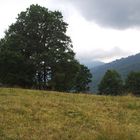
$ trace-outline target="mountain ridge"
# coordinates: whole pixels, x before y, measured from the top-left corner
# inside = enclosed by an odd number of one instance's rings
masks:
[[[80,63],[85,65],[86,66],[90,69],[91,69],[104,65],[105,63],[101,61],[80,61]]]
[[[91,89],[90,87],[91,92],[97,92],[98,90],[98,85],[100,82],[105,73],[108,69],[112,69],[118,71],[121,75],[123,79],[125,79],[128,73],[132,71],[140,71],[140,53],[137,53],[139,54],[129,56],[125,58],[118,59],[109,63],[107,63],[98,67],[96,67],[92,69],[91,68],[91,72],[93,76],[92,83],[90,85]]]

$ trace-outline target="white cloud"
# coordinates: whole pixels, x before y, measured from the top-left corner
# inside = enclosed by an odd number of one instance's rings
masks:
[[[140,50],[139,46],[140,46],[139,38],[140,34],[139,30],[135,29],[119,30],[104,28],[102,28],[94,23],[86,21],[76,10],[74,14],[70,16],[68,21],[70,25],[69,26],[68,34],[70,35],[73,41],[74,47],[75,52],[77,52],[77,58],[80,59],[89,59],[87,58],[94,60],[92,59],[101,60],[107,62],[117,58],[119,58],[130,55],[136,53],[138,53]],[[114,46],[116,46],[121,49],[119,51],[114,49]],[[115,51],[110,55],[113,50]],[[106,58],[103,56],[106,54]],[[98,52],[101,52],[100,55]]]
[[[0,3],[0,17],[1,21],[0,32],[0,36],[4,36],[4,30],[6,30],[11,23],[15,22],[15,18],[17,17],[17,14],[26,9],[31,4],[39,4],[52,10],[58,9],[63,12],[64,18],[69,24],[68,32],[67,33],[72,39],[74,47],[74,50],[78,59],[86,59],[93,60],[93,59],[105,61],[107,62],[120,57],[126,56],[140,52],[140,40],[139,42],[140,33],[139,29],[134,28],[136,29],[119,30],[101,27],[95,23],[97,23],[97,22],[93,20],[92,22],[83,17],[83,16],[76,7],[74,7],[72,3],[67,4],[62,0],[16,0],[8,1],[10,0],[6,0]],[[118,50],[113,48],[117,46]],[[83,3],[83,0],[79,2]],[[74,0],[77,1],[78,3],[78,0]]]

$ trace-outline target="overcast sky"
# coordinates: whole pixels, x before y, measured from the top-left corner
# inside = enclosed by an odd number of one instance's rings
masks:
[[[0,0],[0,17],[1,21],[0,28],[0,37],[4,37],[4,31],[9,28],[7,26],[16,21],[17,14],[24,10],[32,4],[38,4],[47,8],[51,10],[59,10],[64,14],[64,19],[69,25],[68,31],[67,33],[71,38],[73,42],[74,47],[74,51],[77,53],[76,57],[82,61],[100,60],[101,61],[108,62],[113,60],[117,58],[125,57],[129,55],[135,54],[140,52],[140,0]]]

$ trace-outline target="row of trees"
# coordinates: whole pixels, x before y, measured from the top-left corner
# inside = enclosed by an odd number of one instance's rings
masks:
[[[140,95],[140,72],[130,72],[124,82],[121,77],[121,76],[117,71],[113,70],[108,70],[105,74],[99,85],[99,94],[106,95],[121,95],[125,93],[129,93],[128,92],[135,94],[133,95]]]
[[[75,54],[72,49],[72,43],[70,37],[66,33],[68,24],[63,21],[63,17],[60,11],[50,11],[46,8],[38,5],[31,5],[26,11],[22,12],[18,15],[17,21],[9,27],[5,34],[4,38],[0,40],[0,82],[4,85],[13,86],[28,87],[28,88],[32,87],[42,89],[50,89],[60,91],[67,91],[84,92],[89,89],[88,85],[91,80],[92,75],[89,70],[86,66],[80,64],[75,58]]]

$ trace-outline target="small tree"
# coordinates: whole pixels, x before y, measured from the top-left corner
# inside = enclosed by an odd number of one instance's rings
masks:
[[[126,89],[130,92],[131,92],[136,95],[140,95],[140,72],[133,72],[129,73],[126,79],[125,83]]]
[[[78,75],[77,74],[76,84],[75,88],[76,92],[85,92],[89,91],[89,83],[91,82],[92,74],[91,74],[89,69],[85,66],[84,65],[80,65],[80,69]]]
[[[118,95],[122,94],[123,86],[123,82],[121,78],[121,77],[117,71],[113,70],[108,70],[105,74],[99,85],[98,90],[99,88],[99,92],[100,94],[109,95]]]
[[[68,92],[74,89],[75,88],[76,80],[78,73],[80,69],[80,64],[75,60],[68,62],[63,62],[59,63],[56,65],[55,66],[52,77],[50,81],[50,85],[52,85],[53,89],[57,90],[58,91],[66,91]]]

